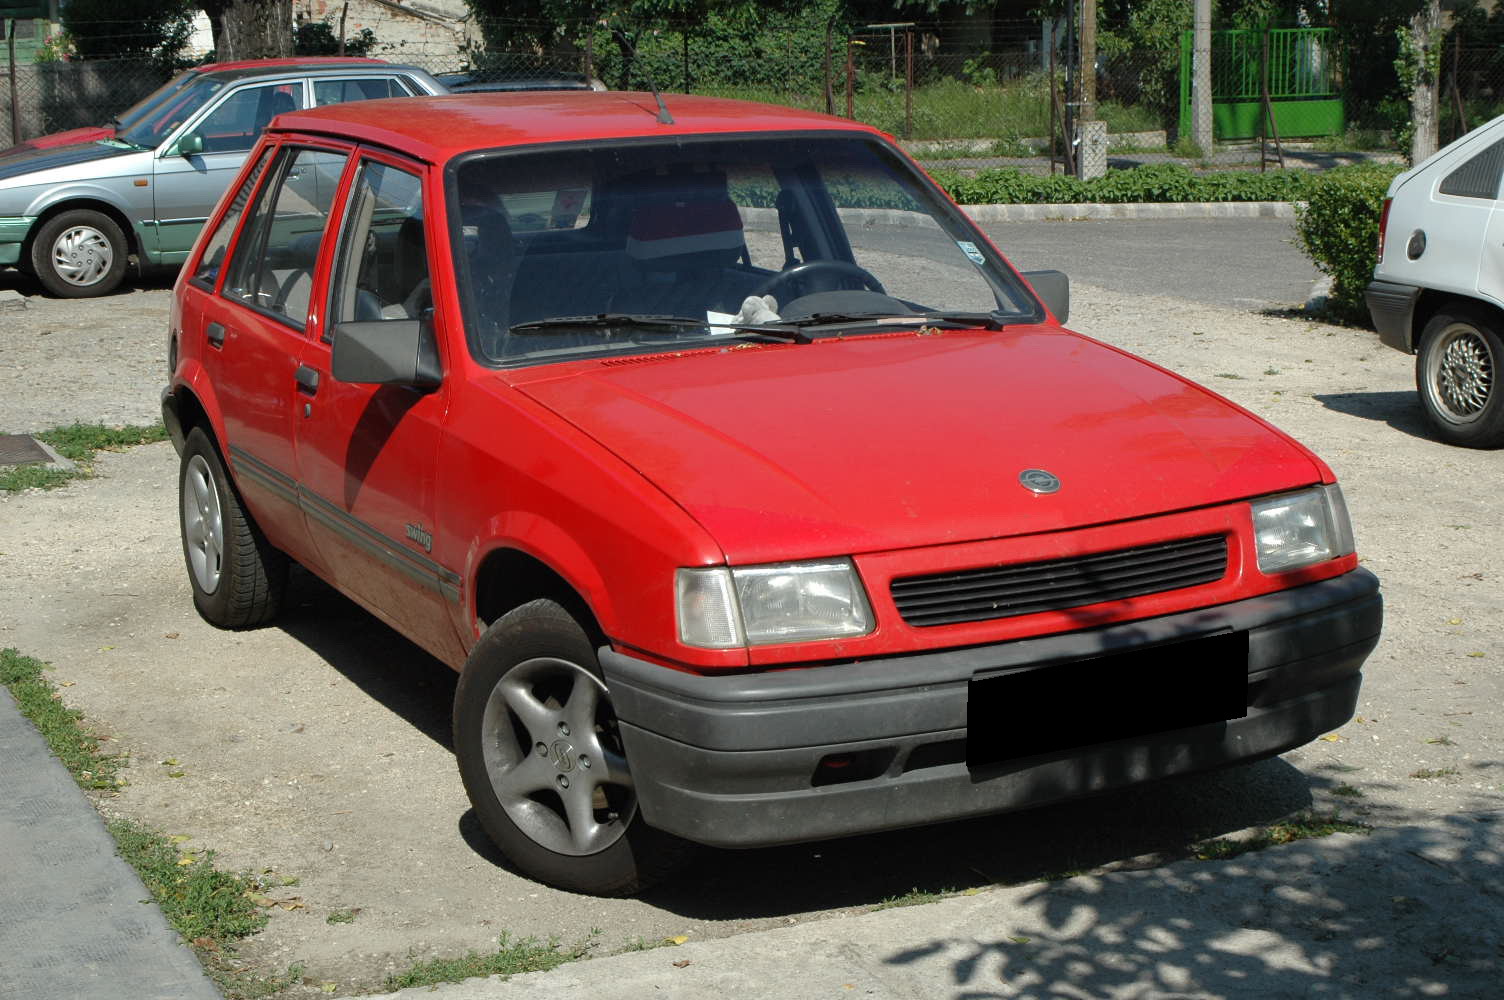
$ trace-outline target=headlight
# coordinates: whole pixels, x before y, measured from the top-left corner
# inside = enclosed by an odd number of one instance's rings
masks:
[[[1351,527],[1342,493],[1337,484],[1253,502],[1251,506],[1259,569],[1266,574],[1285,572],[1352,553],[1354,545]]]
[[[690,646],[718,649],[865,635],[872,630],[872,614],[858,575],[849,559],[733,568],[679,569],[676,575],[676,611],[680,640]]]

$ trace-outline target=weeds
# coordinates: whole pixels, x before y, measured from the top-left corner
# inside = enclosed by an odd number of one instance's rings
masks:
[[[79,478],[90,478],[93,474],[93,461],[98,451],[118,451],[130,447],[167,440],[167,431],[161,423],[149,426],[137,425],[113,428],[97,424],[75,424],[37,433],[32,436],[49,445],[61,456],[75,463],[75,469],[64,469],[42,465],[28,465],[0,468],[0,492],[16,492],[21,490],[54,488]]]
[[[499,939],[497,951],[484,954],[471,951],[458,958],[440,958],[417,963],[404,973],[387,977],[385,986],[390,990],[436,985],[443,982],[459,982],[467,978],[500,975],[504,976],[549,970],[584,957],[592,945],[590,940],[569,949],[562,949],[554,939],[543,945],[531,937],[514,941],[504,932]]]
[[[44,738],[53,754],[63,763],[78,784],[85,789],[110,789],[124,783],[118,774],[121,763],[119,756],[100,752],[98,737],[82,723],[82,713],[64,706],[50,681],[44,675],[46,664],[8,648],[0,651],[0,681],[11,691],[24,715],[33,723]]]
[[[938,902],[950,895],[954,894],[955,890],[949,889],[935,892],[920,890],[916,887],[901,895],[885,898],[873,907],[874,911],[926,904]]]
[[[1370,828],[1365,825],[1344,820],[1334,814],[1325,816],[1311,814],[1301,816],[1257,830],[1251,837],[1237,839],[1215,838],[1202,842],[1193,848],[1194,857],[1204,861],[1225,860],[1247,853],[1297,841],[1324,837],[1339,833],[1368,833]]]

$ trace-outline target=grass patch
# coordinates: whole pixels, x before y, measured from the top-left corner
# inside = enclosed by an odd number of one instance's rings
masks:
[[[35,438],[48,444],[62,456],[76,463],[77,468],[68,470],[32,465],[0,468],[0,491],[11,492],[39,488],[54,488],[76,479],[92,477],[93,461],[98,451],[119,451],[127,448],[166,440],[168,436],[165,425],[130,425],[114,429],[98,424],[74,424],[33,434]]]
[[[1422,768],[1412,772],[1409,776],[1415,779],[1427,780],[1457,776],[1461,773],[1457,768],[1451,767],[1445,767],[1437,769]]]
[[[1359,789],[1349,784],[1343,784],[1335,787],[1332,791],[1332,794],[1342,797],[1351,798],[1357,798],[1364,797],[1364,793]]]
[[[562,949],[556,940],[543,944],[532,938],[513,940],[504,932],[499,939],[497,951],[482,954],[472,951],[459,958],[440,958],[417,963],[405,972],[387,978],[385,985],[388,990],[393,990],[434,985],[445,982],[459,982],[467,978],[500,975],[504,976],[549,970],[584,957],[592,945],[591,940],[569,949]]]
[[[908,892],[900,895],[885,898],[873,907],[874,911],[933,903],[941,901],[949,895],[953,895],[955,890],[927,891],[911,888]]]
[[[16,699],[21,711],[41,733],[53,754],[63,763],[78,784],[85,789],[112,789],[123,783],[118,773],[122,762],[120,756],[100,752],[98,737],[82,723],[82,712],[64,707],[52,683],[43,675],[48,666],[40,661],[20,654],[16,649],[0,649],[0,680]]]
[[[1336,815],[1319,816],[1314,814],[1301,816],[1260,829],[1251,837],[1239,839],[1215,838],[1197,844],[1193,849],[1194,856],[1202,861],[1226,860],[1243,854],[1297,841],[1329,836],[1338,833],[1367,833],[1370,828],[1365,825],[1344,820]]]
[[[338,909],[330,913],[326,918],[326,923],[333,925],[338,924],[345,924],[352,923],[358,914],[359,908],[346,908],[344,909]]]

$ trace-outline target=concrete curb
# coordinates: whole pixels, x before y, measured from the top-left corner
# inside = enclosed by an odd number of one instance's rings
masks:
[[[1126,203],[1114,204],[1092,203],[1050,204],[965,205],[961,208],[976,222],[1020,222],[1058,220],[1143,220],[1217,218],[1272,218],[1291,219],[1295,217],[1296,202],[1192,202],[1188,203]]]

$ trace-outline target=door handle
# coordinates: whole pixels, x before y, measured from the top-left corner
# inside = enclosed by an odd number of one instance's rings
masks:
[[[210,346],[222,349],[224,342],[226,333],[223,325],[217,322],[210,322],[206,328],[206,338]]]
[[[309,396],[316,395],[319,383],[319,374],[317,370],[306,365],[300,365],[296,371],[295,378],[299,392]]]

